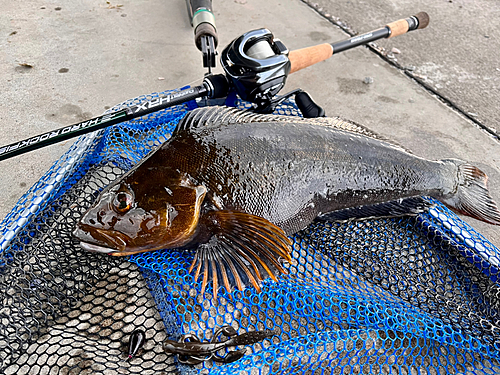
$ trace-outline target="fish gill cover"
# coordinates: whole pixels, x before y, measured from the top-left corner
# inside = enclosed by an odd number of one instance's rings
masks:
[[[203,297],[200,293],[201,281],[196,282],[187,271],[195,254],[183,251],[159,251],[123,258],[91,253],[82,250],[71,236],[74,226],[102,189],[133,166],[153,147],[168,138],[178,122],[193,107],[192,103],[149,115],[81,138],[18,203],[0,227],[0,373],[11,374],[178,374],[279,374],[355,374],[364,373],[426,374],[461,373],[488,374],[500,372],[500,289],[498,283],[499,250],[439,203],[427,213],[412,217],[340,223],[316,222],[292,237],[293,248],[288,277],[275,282],[266,279],[259,294],[251,287],[229,294],[222,288],[214,301],[210,285]],[[193,333],[202,340],[209,340],[219,327],[231,325],[239,333],[265,329],[274,330],[275,335],[246,349],[246,355],[234,363],[218,364],[208,361],[192,366],[179,363],[177,357],[162,351],[164,339],[176,340],[186,333]],[[127,359],[129,337],[137,328],[146,332],[146,343],[132,359]],[[278,114],[299,115],[293,103],[289,102],[276,109]],[[141,97],[123,104],[131,105],[147,98]]]

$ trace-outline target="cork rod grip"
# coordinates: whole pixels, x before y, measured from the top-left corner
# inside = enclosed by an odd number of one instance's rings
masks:
[[[289,55],[289,59],[291,64],[291,68],[290,73],[293,73],[297,71],[315,64],[319,62],[327,59],[333,55],[333,47],[327,43],[314,46],[296,50],[290,51]]]
[[[409,25],[408,23],[405,19],[401,19],[390,23],[386,25],[391,31],[389,38],[404,34],[409,31]]]
[[[417,29],[422,29],[428,26],[429,22],[429,15],[425,12],[421,12],[409,18],[405,19],[401,19],[393,22],[386,25],[391,31],[389,38],[391,38],[396,36],[401,35],[409,31]]]

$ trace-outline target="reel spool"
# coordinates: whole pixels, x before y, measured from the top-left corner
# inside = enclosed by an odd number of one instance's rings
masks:
[[[288,50],[279,39],[275,39],[269,30],[264,28],[248,32],[234,40],[222,51],[221,58],[221,64],[227,76],[232,82],[238,94],[242,99],[256,104],[259,106],[266,106],[281,89],[284,85],[288,74],[290,70],[290,62],[288,58]]]

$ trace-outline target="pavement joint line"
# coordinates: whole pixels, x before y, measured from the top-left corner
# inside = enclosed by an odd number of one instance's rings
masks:
[[[461,115],[470,121],[480,130],[485,132],[495,140],[495,141],[500,142],[500,134],[493,129],[485,125],[460,107],[451,100],[442,95],[435,89],[413,74],[400,64],[387,57],[383,48],[379,47],[374,41],[366,45],[370,51],[374,53],[390,65],[402,72],[429,93],[448,107]],[[308,0],[301,0],[301,2],[305,4],[318,14],[334,25],[338,27],[350,37],[360,34],[350,26],[350,25],[339,18],[328,13],[315,2]]]
[[[428,92],[432,94],[433,96],[451,109],[463,116],[469,120],[477,127],[482,131],[486,132],[490,136],[492,136],[495,141],[500,141],[500,135],[494,130],[485,125],[462,109],[451,100],[442,95],[438,92],[431,86],[426,83],[422,80],[414,75],[406,69],[401,69],[396,66],[398,69],[403,70],[404,74],[413,80]]]

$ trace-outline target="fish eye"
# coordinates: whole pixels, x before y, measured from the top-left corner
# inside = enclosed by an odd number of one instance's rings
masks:
[[[113,202],[113,205],[116,211],[120,213],[124,213],[128,211],[132,207],[133,201],[133,199],[132,195],[126,192],[120,192],[118,193],[117,193]]]

